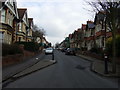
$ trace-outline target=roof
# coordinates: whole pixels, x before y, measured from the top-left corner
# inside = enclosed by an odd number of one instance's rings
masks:
[[[90,30],[91,27],[91,29],[95,27],[94,22],[92,21],[87,21],[87,26]]]
[[[78,30],[75,30],[73,34],[74,35],[78,33]]]
[[[97,17],[99,20],[103,20],[105,16],[105,13],[101,12],[100,11],[97,15]]]
[[[20,19],[21,21],[23,17],[25,12],[27,9],[28,8],[18,8],[18,15]]]
[[[78,33],[82,31],[81,30],[83,29],[79,28],[77,30]]]
[[[85,30],[86,28],[86,24],[82,24],[82,30]]]
[[[69,38],[73,37],[72,36],[72,34],[69,34]]]
[[[105,17],[105,11],[99,11],[98,14],[97,12],[94,20],[95,25],[97,21],[103,21]]]
[[[0,10],[2,8],[7,0],[0,0]]]
[[[30,27],[32,22],[33,22],[33,18],[28,18],[29,23]]]
[[[69,34],[69,38],[72,38],[73,36],[73,34]]]
[[[88,28],[94,28],[95,27],[94,23],[89,23],[88,26]]]
[[[33,18],[28,18],[29,22],[32,22],[33,20]]]
[[[0,2],[6,2],[8,0],[0,0]]]

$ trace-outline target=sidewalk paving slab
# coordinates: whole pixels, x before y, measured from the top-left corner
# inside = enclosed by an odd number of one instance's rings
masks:
[[[93,62],[91,70],[96,73],[102,76],[112,77],[116,77],[116,78],[120,77],[120,70],[119,72],[120,66],[117,65],[116,69],[116,73],[114,75],[112,72],[112,64],[110,63],[108,63],[108,74],[105,74],[104,71],[105,67],[104,62]]]
[[[34,56],[33,57],[23,61],[17,64],[8,66],[3,68],[2,71],[2,82],[6,81],[7,80],[13,76],[14,75],[26,69],[27,68],[28,68],[39,62],[45,55],[42,53],[40,54],[38,54]]]
[[[106,74],[104,73],[105,65],[104,66],[104,61],[96,59],[97,58],[91,58],[93,57],[82,55],[83,54],[78,54],[76,55],[82,58],[91,62],[92,64],[90,70],[102,76],[113,77],[120,78],[120,65],[116,65],[116,68],[117,72],[115,74],[111,73],[112,69],[112,65],[109,61],[108,64],[108,72],[110,73]]]
[[[2,87],[4,88],[5,87],[10,83],[15,81],[15,80],[19,78],[30,74],[37,71],[47,67],[56,63],[58,62],[55,60],[42,60],[32,66],[27,68],[24,70],[20,72],[13,75],[13,77],[12,75],[10,79],[8,79],[2,83]]]
[[[28,68],[21,72],[17,74],[12,77],[14,80],[14,78],[18,78],[32,73],[39,70],[54,64],[58,61],[55,60],[44,60],[40,61],[36,64],[31,67]]]

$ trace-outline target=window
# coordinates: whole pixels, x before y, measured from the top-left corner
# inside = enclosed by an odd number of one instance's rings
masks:
[[[12,27],[13,21],[13,16],[10,12],[10,24]]]
[[[8,19],[8,23],[11,27],[13,24],[13,16],[11,12],[9,10]]]
[[[23,24],[19,23],[19,31],[23,31],[20,29],[22,29],[22,25]]]
[[[12,42],[11,37],[12,37],[10,33],[7,33],[7,43],[10,44],[11,44],[11,40]]]
[[[31,29],[33,29],[33,24],[31,24]]]
[[[8,23],[10,26],[10,18],[8,16]]]
[[[4,34],[3,32],[0,32],[0,42],[2,43],[3,42]]]
[[[1,13],[1,22],[5,23],[5,10],[2,10]]]
[[[4,32],[0,32],[0,39],[3,39],[4,37]]]
[[[2,39],[2,32],[0,32],[0,39]]]

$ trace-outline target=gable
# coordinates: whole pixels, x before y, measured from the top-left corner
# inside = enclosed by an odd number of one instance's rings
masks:
[[[22,8],[18,9],[20,8],[16,9],[18,10],[18,15],[20,20],[22,20],[23,17],[25,12],[27,9],[22,9],[24,8],[20,9]]]
[[[14,4],[15,0],[7,0],[5,3],[6,6],[11,10],[14,15],[15,15],[14,7],[15,9]]]
[[[30,29],[32,26],[33,28],[33,18],[28,18],[29,24]]]
[[[27,10],[26,10],[22,19],[25,23],[28,27],[28,21]]]
[[[18,15],[17,6],[17,2],[14,0],[14,10],[17,18],[19,18]]]
[[[18,18],[17,5],[17,4],[16,0],[2,0],[2,2],[1,0],[2,4],[1,8],[5,6],[6,7],[13,13],[13,15],[17,17]]]

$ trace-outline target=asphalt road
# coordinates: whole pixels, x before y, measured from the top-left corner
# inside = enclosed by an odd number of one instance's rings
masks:
[[[55,51],[55,60],[57,60],[57,63],[53,65],[38,71],[26,76],[19,79],[7,85],[6,88],[118,88],[118,85],[117,80],[114,82],[106,78],[101,77],[90,71],[90,68],[91,62],[85,60],[77,56],[74,56],[66,55],[63,53],[59,51]],[[46,55],[44,59],[45,60],[50,60],[52,59],[51,55]]]

